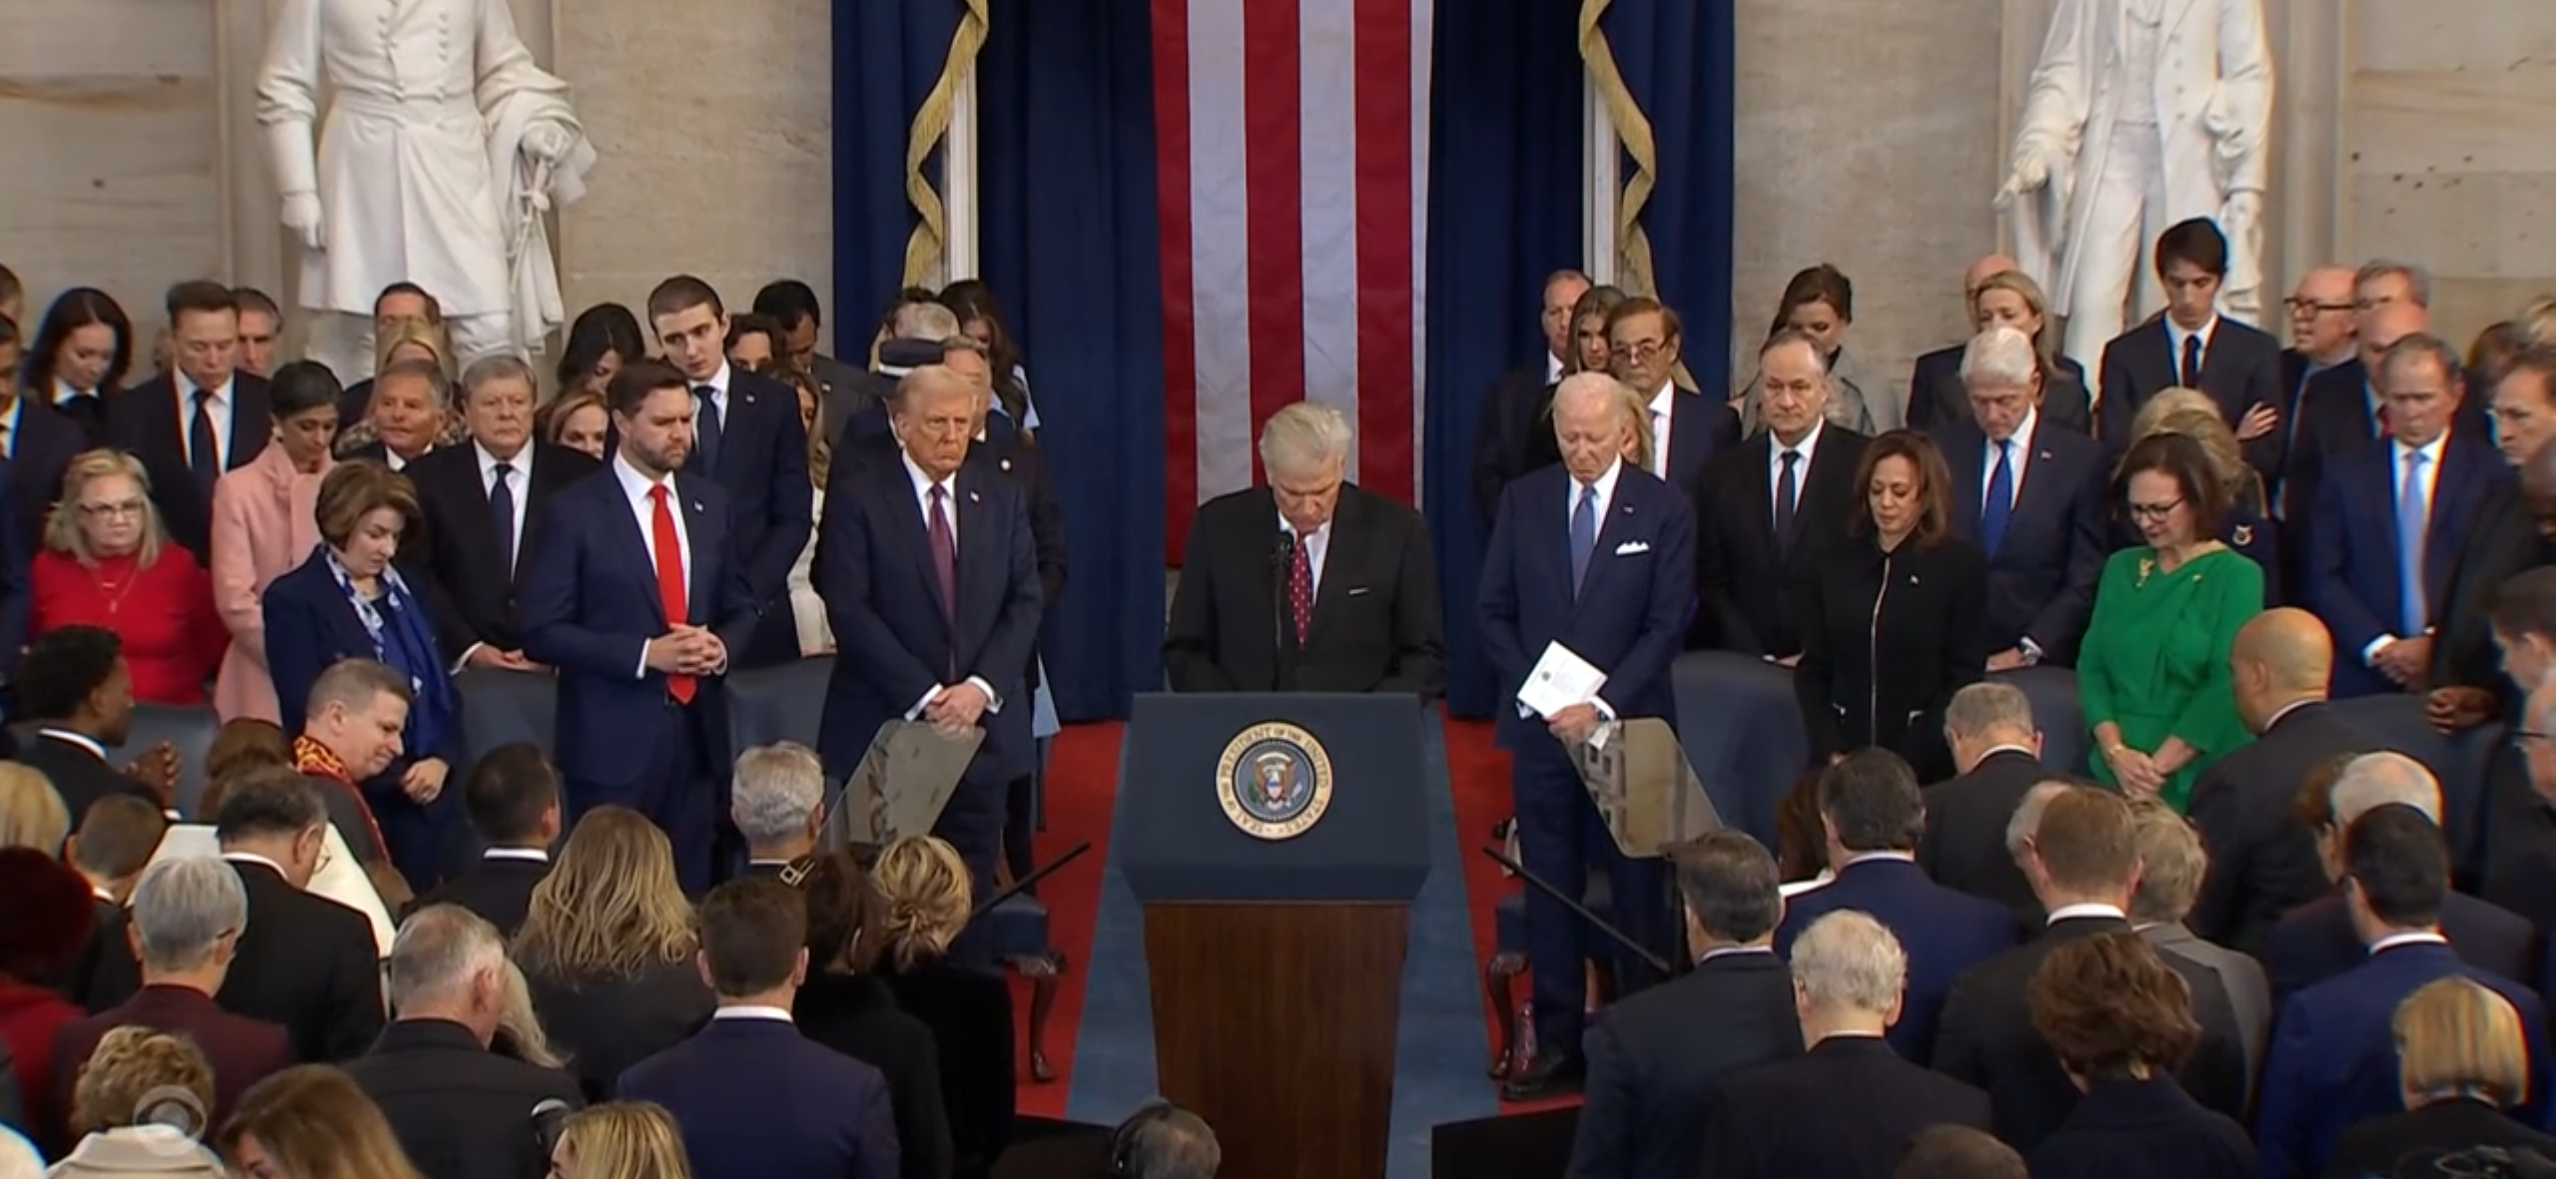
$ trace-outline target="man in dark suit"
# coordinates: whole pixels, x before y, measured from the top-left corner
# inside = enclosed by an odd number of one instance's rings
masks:
[[[35,733],[20,742],[12,759],[46,775],[76,825],[94,801],[113,795],[131,795],[166,810],[172,802],[174,755],[164,744],[135,766],[121,769],[110,762],[108,750],[120,748],[129,737],[135,704],[120,637],[112,631],[90,626],[66,626],[41,635],[25,656],[16,683],[16,719],[36,721]],[[135,768],[147,772],[149,782],[133,774]]]
[[[672,1113],[699,1179],[759,1179],[787,1175],[826,1175],[862,1179],[895,1179],[899,1174],[899,1153],[886,1082],[877,1069],[802,1037],[790,1014],[796,992],[807,976],[806,911],[802,895],[775,880],[744,879],[721,885],[702,904],[700,971],[718,995],[718,1009],[703,1032],[626,1070],[616,1091],[622,1099],[655,1102]]]
[[[1702,1175],[1731,1179],[1794,1175],[1889,1175],[1910,1138],[1931,1125],[1956,1125],[1988,1130],[1992,1116],[1988,1094],[1900,1058],[1887,1037],[1903,1007],[1904,982],[1913,967],[1901,942],[1883,922],[1853,909],[1828,913],[1804,928],[1789,949],[1795,1006],[1808,1054],[1743,1071],[1728,1079],[1705,1125]]]
[[[41,543],[50,508],[61,495],[64,475],[72,459],[91,445],[84,427],[47,403],[43,395],[21,396],[11,392],[0,410],[0,459],[7,460],[6,495],[21,546],[14,550],[17,561],[27,560]],[[21,372],[25,344],[18,321],[0,315],[0,373],[15,374]]]
[[[537,746],[527,743],[504,745],[480,757],[462,785],[464,810],[473,831],[486,846],[478,864],[417,899],[414,910],[440,904],[458,905],[491,923],[501,935],[510,938],[524,925],[533,890],[551,870],[549,851],[564,831],[558,775]]]
[[[2294,443],[2301,424],[2299,414],[2310,382],[2320,374],[2356,361],[2355,273],[2348,267],[2319,266],[2304,272],[2285,304],[2289,317],[2292,345],[2281,352],[2282,429]]]
[[[123,937],[122,910],[165,835],[170,821],[158,806],[130,795],[110,795],[89,807],[65,842],[61,863],[77,870],[91,888],[94,920],[91,933],[60,986],[61,994],[75,1003],[85,999],[109,950],[106,939]]]
[[[1647,404],[1653,445],[1648,470],[1695,500],[1702,490],[1703,473],[1715,455],[1739,443],[1739,419],[1727,400],[1677,388],[1670,379],[1681,357],[1682,325],[1674,311],[1647,297],[1633,297],[1618,305],[1607,317],[1612,373]],[[1705,509],[1700,501],[1695,505],[1700,517]]]
[[[1633,427],[1623,386],[1611,376],[1586,372],[1566,379],[1555,395],[1553,425],[1564,462],[1518,480],[1504,493],[1484,565],[1477,601],[1484,646],[1506,697],[1525,694],[1531,671],[1542,661],[1573,655],[1605,676],[1601,693],[1587,700],[1512,700],[1497,707],[1497,741],[1513,755],[1513,803],[1525,867],[1549,882],[1583,881],[1593,858],[1609,873],[1616,923],[1638,942],[1668,956],[1667,885],[1656,862],[1629,860],[1591,836],[1599,822],[1570,753],[1608,721],[1649,717],[1675,724],[1671,663],[1679,649],[1692,593],[1694,518],[1686,496],[1622,458]],[[1566,1091],[1578,1083],[1584,992],[1580,930],[1565,905],[1537,891],[1527,896],[1528,955],[1535,979],[1536,1059],[1506,1090],[1520,1100]],[[1617,976],[1627,991],[1636,990],[1649,972],[1626,962]]]
[[[384,1022],[377,949],[368,919],[353,910],[305,891],[323,853],[327,820],[316,786],[289,769],[244,771],[228,788],[215,825],[223,859],[234,868],[246,891],[246,926],[240,930],[236,955],[215,997],[225,1011],[285,1026],[297,1056],[305,1063],[351,1060],[369,1047]],[[87,1001],[97,1012],[127,999],[141,983],[133,956],[109,956]]]
[[[1946,707],[1945,734],[1961,772],[1955,778],[1925,788],[1925,832],[1917,847],[1917,865],[1937,884],[2004,905],[2021,927],[2038,927],[2043,919],[2042,907],[2008,847],[2009,826],[2019,806],[2035,786],[2067,777],[2041,764],[2042,737],[2035,725],[2029,700],[2011,684],[1987,681],[1963,687]]]
[[[215,1093],[212,1124],[218,1125],[254,1083],[297,1062],[284,1026],[242,1014],[215,999],[229,988],[229,977],[242,968],[253,905],[239,873],[229,863],[200,857],[167,860],[146,870],[115,933],[125,963],[140,962],[136,991],[56,1030],[53,1044],[52,1109],[70,1111],[78,1073],[108,1030],[137,1025],[188,1037],[212,1067]],[[289,936],[289,931],[275,930],[268,937]]]
[[[1212,499],[1197,510],[1163,645],[1163,660],[1173,691],[1288,691],[1413,693],[1427,701],[1444,693],[1445,657],[1437,584],[1426,525],[1412,508],[1343,481],[1352,440],[1348,421],[1331,406],[1309,401],[1286,405],[1264,425],[1259,446],[1269,484]]]
[[[716,291],[698,277],[679,275],[661,282],[647,301],[651,326],[668,363],[681,372],[694,399],[693,442],[682,460],[685,474],[706,478],[726,490],[734,557],[748,582],[758,619],[748,639],[733,654],[738,670],[765,667],[796,660],[800,653],[788,597],[788,579],[813,530],[813,485],[808,472],[808,445],[793,389],[777,380],[730,366],[724,348],[729,322]]]
[[[911,372],[899,383],[893,423],[905,450],[897,462],[868,466],[829,502],[816,560],[816,583],[842,655],[835,663],[825,705],[820,746],[829,773],[845,777],[856,769],[883,724],[895,720],[927,722],[949,732],[981,727],[984,738],[934,829],[966,858],[979,896],[992,895],[1008,785],[1029,773],[1035,758],[1027,673],[1038,640],[1043,604],[1026,493],[1013,480],[966,460],[980,409],[975,383],[942,365],[929,365]]]
[[[2544,1122],[2551,1074],[2545,1011],[2531,990],[2460,959],[2441,934],[2449,879],[2447,848],[2436,825],[2416,807],[2387,803],[2353,818],[2342,837],[2343,897],[2351,926],[2368,955],[2351,969],[2299,992],[2283,1005],[2262,1088],[2256,1136],[2265,1176],[2321,1174],[2329,1151],[2345,1128],[2401,1109],[2394,1024],[2400,1003],[2428,982],[2458,975],[2494,991],[2514,1007],[2525,1039],[2530,1081],[2516,1117],[2533,1127]]]
[[[656,822],[672,840],[679,874],[689,891],[703,891],[727,864],[719,848],[729,748],[724,676],[764,613],[731,528],[730,495],[707,477],[683,471],[691,449],[694,400],[683,374],[661,363],[639,361],[617,372],[607,395],[617,449],[607,472],[554,494],[519,600],[527,658],[559,670],[556,761],[568,772],[567,797],[572,815],[606,804],[630,805]]]
[[[1887,1038],[1898,1057],[1922,1066],[1932,1052],[1937,1016],[1956,978],[1978,963],[2014,946],[2018,923],[2003,905],[1936,884],[1916,864],[1914,851],[1924,831],[1925,805],[1913,771],[1897,754],[1876,748],[1851,753],[1823,773],[1818,786],[1818,804],[1833,880],[1792,897],[1774,947],[1789,958],[1795,939],[1825,915],[1843,909],[1859,910],[1882,922],[1905,952],[1904,1002]]]
[[[2431,687],[2426,703],[2428,718],[2441,732],[2458,733],[2507,714],[2523,693],[2504,671],[2489,619],[2501,586],[2524,571],[2556,561],[2556,469],[2556,448],[2546,445],[2556,434],[2556,349],[2533,348],[2516,359],[2493,391],[2494,436],[2503,458],[2518,474],[2490,495],[2477,512],[2444,587],[2426,681]]]
[[[2328,468],[2342,456],[2358,453],[2391,433],[2389,415],[2377,381],[2382,357],[2398,340],[2431,331],[2429,312],[2420,300],[2406,295],[2393,267],[2374,263],[2355,287],[2354,358],[2321,370],[2305,380],[2281,480],[2288,532],[2304,537],[2311,534]],[[2484,433],[2490,428],[2480,405],[2471,403],[2457,411],[2457,423]]]
[[[1943,1012],[1932,1067],[1991,1094],[1997,1136],[2027,1154],[2057,1128],[2077,1102],[2079,1091],[2031,1024],[2027,994],[2034,973],[2055,947],[2087,937],[2131,931],[2126,914],[2139,868],[2133,817],[2124,799],[2097,787],[2063,786],[2049,793],[2037,813],[2022,814],[2019,860],[2050,917],[2037,937],[1974,968],[1956,983]],[[2186,960],[2168,960],[2190,988],[2192,1014],[2202,1028],[2202,1038],[2180,1073],[2186,1090],[2200,1104],[2233,1117],[2242,1116],[2248,1100],[2243,1042],[2228,997],[2214,972]]]
[[[1697,963],[1688,975],[1621,1001],[1588,1031],[1588,1087],[1567,1173],[1572,1179],[1629,1179],[1689,1174],[1703,1146],[1703,1118],[1724,1078],[1751,1066],[1798,1057],[1805,1043],[1796,1019],[1793,978],[1769,943],[1783,910],[1775,865],[1767,850],[1744,834],[1724,829],[1671,850],[1678,889],[1686,901],[1689,941]]]
[[[1558,459],[1552,450],[1547,412],[1553,389],[1562,377],[1575,350],[1573,312],[1578,300],[1592,288],[1589,278],[1579,270],[1565,269],[1549,274],[1542,287],[1539,319],[1545,345],[1540,362],[1506,372],[1485,396],[1477,413],[1471,471],[1472,502],[1482,532],[1486,537],[1494,523],[1501,494],[1511,482]]]
[[[1972,337],[1966,334],[1962,341],[1918,355],[1912,367],[1906,424],[1909,428],[1930,431],[1942,425],[1961,423],[1969,418],[1961,369]],[[1978,259],[1965,271],[1962,321],[1967,328],[1977,323],[1977,303],[1984,284],[1993,276],[2021,268],[2014,258],[2001,254],[1990,254]]]
[[[1713,506],[1698,518],[1697,587],[1715,647],[1793,664],[1801,653],[1801,640],[1790,606],[1792,584],[1832,545],[1843,543],[1850,519],[1862,510],[1864,490],[1853,485],[1867,438],[1827,422],[1826,408],[1831,386],[1815,340],[1789,328],[1772,336],[1759,352],[1761,409],[1767,429],[1717,457],[1702,476],[1702,490],[1692,501]]]
[[[556,493],[601,468],[584,453],[533,440],[532,419],[537,387],[533,371],[519,357],[503,354],[476,361],[463,374],[461,408],[472,439],[469,444],[432,450],[407,467],[425,520],[424,535],[402,546],[402,554],[433,618],[440,649],[462,667],[532,671],[533,664],[523,656],[518,592],[542,536],[544,509]]]
[[[1982,331],[1967,348],[1957,389],[1962,398],[1934,432],[1952,480],[1952,522],[1955,533],[1979,545],[1988,558],[1986,626],[1993,651],[1987,669],[1999,672],[2046,662],[2070,665],[2092,612],[2094,588],[2109,550],[2105,533],[2108,494],[2100,445],[2080,433],[2056,427],[2040,414],[2043,385],[2031,339],[2013,328],[1997,326]]]
[[[406,1155],[428,1179],[545,1179],[550,1164],[533,1131],[531,1113],[547,1101],[571,1110],[582,1103],[578,1085],[567,1073],[518,1060],[490,1050],[506,1006],[506,942],[487,921],[455,905],[432,905],[404,920],[386,965],[390,1002],[397,1015],[368,1053],[344,1066],[354,1081],[381,1110]]]
[[[213,484],[223,472],[241,467],[261,453],[272,434],[267,382],[236,370],[239,332],[236,301],[228,288],[211,282],[187,281],[171,287],[167,296],[174,362],[171,370],[116,395],[108,407],[109,444],[136,455],[148,474],[152,497],[172,538],[206,561]]]
[[[2257,959],[2199,937],[2185,923],[2210,865],[2200,835],[2181,814],[2154,798],[2132,802],[2142,872],[2128,911],[2137,933],[2162,955],[2199,965],[2216,976],[2226,994],[2244,1050],[2249,1094],[2260,1072],[2273,1015],[2268,977]]]
[[[2510,472],[2484,431],[2453,425],[2464,392],[2456,353],[2436,337],[2418,332],[2390,345],[2378,369],[2392,437],[2331,457],[2332,469],[2320,488],[2308,559],[2307,605],[2327,622],[2343,655],[2334,678],[2334,694],[2341,697],[2400,692],[2419,684],[2430,661],[2433,625],[2441,616],[2448,578],[2476,513]]]
[[[771,319],[782,329],[781,350],[786,363],[816,378],[822,403],[819,421],[828,427],[839,427],[843,418],[867,405],[875,397],[875,383],[865,380],[862,368],[818,351],[824,312],[812,287],[798,279],[782,279],[766,284],[755,295],[751,311]],[[848,342],[862,344],[856,337]]]
[[[2284,914],[2325,894],[2330,886],[2309,830],[2295,818],[2294,803],[2307,776],[2336,759],[2368,751],[2372,742],[2336,715],[2326,700],[2333,648],[2323,624],[2304,610],[2285,608],[2264,612],[2240,629],[2229,656],[2237,710],[2256,739],[2229,752],[2200,775],[2189,797],[2187,813],[2210,852],[2208,870],[2187,920],[2194,934],[2249,954],[2262,955],[2269,933]]]
[[[2160,235],[2154,250],[2154,267],[2168,299],[2164,315],[2128,330],[2105,345],[2101,361],[2098,405],[2099,437],[2116,450],[2127,445],[2136,412],[2155,393],[2171,387],[2189,387],[2209,394],[2243,445],[2247,462],[2268,479],[2280,472],[2284,441],[2278,410],[2286,402],[2280,383],[2280,346],[2269,334],[2221,316],[2215,307],[2228,267],[2228,245],[2218,226],[2207,218],[2196,218],[2173,225]]]

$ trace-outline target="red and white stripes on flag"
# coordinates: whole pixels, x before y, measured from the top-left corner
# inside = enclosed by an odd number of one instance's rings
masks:
[[[1175,562],[1197,502],[1251,485],[1258,476],[1258,426],[1285,404],[1308,398],[1337,406],[1357,434],[1347,476],[1366,489],[1417,503],[1422,387],[1431,0],[1151,0],[1165,326],[1169,532]]]

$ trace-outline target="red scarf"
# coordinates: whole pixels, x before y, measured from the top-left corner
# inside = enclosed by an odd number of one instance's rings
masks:
[[[370,806],[342,760],[328,747],[307,735],[296,736],[292,746],[293,768],[304,776],[322,778],[334,783],[352,796],[365,820],[373,854],[358,859],[377,859],[387,855],[386,841]]]

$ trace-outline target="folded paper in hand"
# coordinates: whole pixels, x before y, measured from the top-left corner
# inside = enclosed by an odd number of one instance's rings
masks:
[[[984,738],[984,730],[974,726],[948,733],[927,722],[891,720],[881,726],[858,768],[845,784],[838,822],[850,843],[882,846],[902,836],[929,834],[959,784]]]
[[[1607,674],[1556,641],[1545,649],[1517,695],[1517,701],[1538,716],[1548,719],[1571,705],[1594,703]]]

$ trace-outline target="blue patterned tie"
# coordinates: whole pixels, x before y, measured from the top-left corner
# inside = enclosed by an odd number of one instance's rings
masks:
[[[2408,449],[2406,453],[2405,470],[2397,505],[2397,521],[2401,616],[2401,636],[2409,638],[2423,634],[2429,622],[2423,573],[2428,519],[2426,497],[2423,490],[2422,473],[2427,457],[2421,449]]]
[[[1569,528],[1573,585],[1575,597],[1584,580],[1596,544],[1597,528],[1597,491],[1595,484],[1582,484],[1582,491],[1571,517]]]
[[[1994,556],[1999,549],[2011,516],[2014,487],[2010,458],[2012,443],[2011,438],[1995,441],[1996,454],[1981,513],[1980,530],[1982,545],[1987,555]]]

